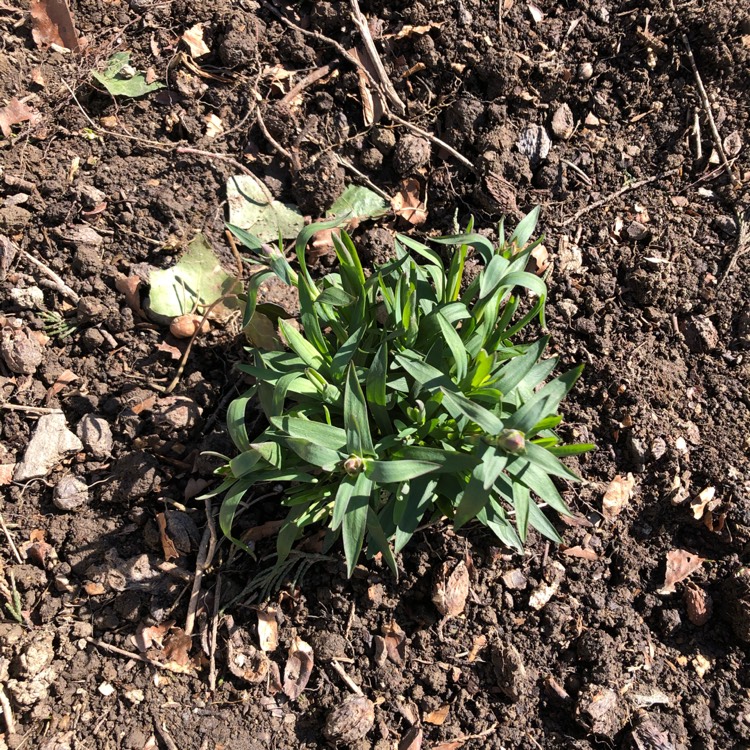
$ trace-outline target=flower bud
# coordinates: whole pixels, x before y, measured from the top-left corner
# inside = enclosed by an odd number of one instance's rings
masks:
[[[346,473],[351,476],[355,476],[362,472],[364,468],[364,462],[360,457],[352,456],[343,462],[343,468]]]
[[[504,429],[496,436],[496,443],[498,447],[512,454],[519,454],[524,452],[525,448],[525,437],[522,431],[514,429]]]

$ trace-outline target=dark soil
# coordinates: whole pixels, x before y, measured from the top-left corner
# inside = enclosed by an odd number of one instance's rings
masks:
[[[590,0],[574,3],[538,2],[538,23],[526,2],[493,3],[470,0],[360,2],[409,123],[438,136],[474,165],[474,170],[386,114],[375,126],[365,126],[357,71],[321,34],[349,48],[362,45],[347,2],[278,3],[278,12],[310,33],[292,30],[264,2],[79,0],[70,7],[88,46],[81,56],[36,47],[27,10],[1,4],[0,107],[16,96],[41,114],[0,142],[0,233],[57,273],[81,300],[77,303],[26,257],[0,245],[3,360],[0,364],[0,509],[4,523],[0,584],[21,596],[21,624],[4,608],[0,626],[0,684],[16,723],[0,748],[318,748],[327,716],[349,693],[336,662],[375,704],[374,725],[354,748],[750,748],[750,586],[744,566],[750,562],[750,328],[748,218],[750,13],[744,0],[639,3]],[[587,483],[563,489],[581,521],[568,527],[555,519],[565,544],[559,549],[533,536],[525,556],[510,554],[478,526],[456,534],[441,526],[420,533],[399,559],[399,582],[378,562],[363,562],[350,581],[338,556],[312,565],[300,581],[275,593],[281,643],[269,656],[282,672],[295,637],[310,644],[316,660],[308,687],[295,702],[276,690],[273,676],[255,686],[227,669],[227,646],[232,628],[257,648],[257,613],[241,589],[266,569],[222,543],[203,579],[191,641],[182,633],[207,514],[200,493],[214,482],[215,461],[202,451],[232,451],[223,423],[227,405],[246,385],[233,368],[243,349],[230,325],[199,338],[173,396],[163,395],[185,344],[132,311],[116,282],[140,274],[144,263],[166,269],[197,230],[233,265],[224,234],[224,183],[238,168],[227,160],[176,151],[179,146],[228,155],[265,181],[270,192],[317,218],[356,176],[335,158],[340,155],[390,196],[410,177],[427,193],[427,222],[414,231],[438,235],[473,217],[483,232],[538,205],[552,267],[547,317],[554,348],[565,364],[586,363],[583,378],[565,404],[567,437],[595,442],[599,449],[576,463]],[[44,409],[61,409],[69,428],[86,439],[39,480],[13,482],[11,465],[22,460]],[[141,99],[113,98],[92,87],[89,73],[119,50],[132,51],[131,63],[169,85]],[[433,580],[446,559],[470,559],[473,589],[464,614],[443,623],[431,600]],[[709,125],[681,39],[689,38],[737,186],[716,161]],[[387,232],[410,227],[389,216],[354,233],[369,262],[381,262],[389,253]],[[680,548],[707,559],[673,594],[662,594],[667,554]],[[602,498],[611,480],[631,472],[636,488],[618,516],[604,516]],[[199,22],[210,52],[198,60],[203,77],[185,65],[179,36]],[[28,294],[78,326],[70,336],[44,338],[44,323]],[[240,521],[241,530],[281,517],[276,496],[260,499]],[[210,655],[219,576],[227,617],[218,618],[215,691],[210,689]],[[406,634],[401,657],[381,658],[383,635],[394,620]],[[324,64],[332,71],[282,103],[289,89]],[[106,649],[107,645],[173,665],[182,675]],[[88,487],[88,497],[67,493],[54,489],[72,476]],[[705,488],[715,488],[715,501],[702,513],[690,504]],[[223,133],[206,136],[208,115],[220,117]],[[540,590],[556,588],[548,602],[535,609]],[[52,390],[66,369],[78,378]],[[175,546],[166,556],[158,523]],[[149,626],[162,633],[145,650]],[[257,545],[262,556],[273,549],[267,538]],[[257,125],[256,106],[273,141]]]

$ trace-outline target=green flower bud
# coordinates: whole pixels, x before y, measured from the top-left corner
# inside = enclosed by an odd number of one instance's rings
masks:
[[[351,476],[356,476],[364,470],[364,462],[360,457],[352,456],[343,462],[343,468],[346,473]]]
[[[525,437],[523,432],[515,429],[504,429],[496,436],[496,445],[500,448],[512,454],[519,454],[525,452]]]

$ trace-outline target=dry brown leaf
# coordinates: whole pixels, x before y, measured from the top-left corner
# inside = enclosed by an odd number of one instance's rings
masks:
[[[230,637],[227,643],[227,666],[232,674],[252,684],[258,684],[264,681],[268,676],[271,663],[265,653],[255,648],[249,641],[249,637],[242,629],[230,627]]]
[[[0,487],[11,483],[15,469],[16,465],[15,463],[8,463],[4,464],[0,464]]]
[[[528,3],[527,6],[531,16],[535,24],[540,24],[545,16],[544,12],[538,7],[532,3]]]
[[[719,499],[715,498],[716,488],[711,486],[705,488],[699,493],[697,497],[692,500],[690,504],[695,520],[701,520],[705,513],[714,510],[720,503]]]
[[[570,547],[563,550],[563,554],[572,557],[576,557],[592,561],[598,560],[599,558],[598,554],[593,550],[579,546],[573,546],[575,547]]]
[[[621,512],[632,496],[632,492],[635,484],[635,480],[632,473],[628,473],[626,476],[616,475],[608,487],[603,497],[603,515],[608,520],[614,520]]]
[[[283,693],[291,700],[296,700],[304,690],[310,678],[314,663],[314,654],[311,646],[297,637],[292,640],[289,652],[289,656],[284,671]]]
[[[185,43],[189,49],[192,57],[196,58],[210,53],[210,49],[206,44],[203,37],[204,29],[204,24],[197,23],[186,31],[181,38]]]
[[[96,596],[103,595],[106,591],[105,587],[101,583],[89,582],[85,583],[83,587],[88,596]]]
[[[115,286],[117,290],[125,296],[125,300],[129,307],[141,317],[145,317],[142,309],[140,295],[140,288],[143,280],[136,276],[124,277],[126,276],[118,276],[115,280]]]
[[[459,750],[471,737],[466,737],[464,738],[460,738],[456,740],[445,742],[440,743],[436,745],[432,746],[431,750]]]
[[[439,28],[446,22],[432,22],[426,25],[405,25],[394,35],[383,35],[386,37],[393,36],[393,38],[399,39],[415,35],[423,35],[434,29]]]
[[[180,557],[180,553],[178,552],[173,540],[168,536],[166,517],[163,512],[156,515],[156,519],[161,543],[165,560],[169,561]]]
[[[156,402],[156,393],[146,398],[141,401],[134,404],[130,407],[131,411],[137,415],[139,415],[143,412],[152,410]]]
[[[181,628],[172,628],[164,640],[164,644],[162,650],[163,654],[170,666],[175,666],[181,668],[190,670],[192,665],[189,653],[192,643],[192,638]]]
[[[476,659],[480,651],[486,647],[487,643],[487,637],[481,633],[480,635],[476,636],[473,642],[471,649],[468,654],[467,659],[468,663],[473,663]]]
[[[156,347],[157,351],[160,351],[168,354],[174,360],[178,360],[181,358],[182,354],[181,350],[177,347],[169,344],[162,340]]]
[[[693,624],[700,627],[704,625],[710,618],[712,614],[713,604],[712,599],[708,593],[703,589],[692,583],[688,583],[684,592],[684,599],[686,607],[688,620]]]
[[[421,727],[417,726],[414,726],[409,729],[401,740],[398,746],[398,750],[422,750],[423,734]]]
[[[378,91],[373,91],[370,86],[368,77],[364,69],[369,69],[371,65],[368,55],[363,51],[358,48],[354,48],[349,51],[353,58],[360,62],[361,66],[357,67],[358,75],[358,85],[363,108],[363,119],[366,127],[371,126],[379,121],[383,115],[384,111],[383,104]]]
[[[455,617],[461,614],[464,610],[469,591],[470,583],[468,570],[464,561],[459,561],[457,565],[452,561],[446,561],[443,565],[434,584],[432,600],[441,615],[445,617]]]
[[[394,663],[400,666],[404,665],[405,657],[405,646],[406,634],[394,620],[384,627],[383,633],[385,644],[385,650],[388,658]]]
[[[0,130],[5,138],[9,138],[12,134],[12,126],[28,121],[32,123],[37,122],[40,118],[39,113],[25,103],[14,97],[7,103],[9,104],[0,110]]]
[[[216,137],[224,131],[223,121],[215,114],[211,113],[204,118],[206,125],[206,137],[211,139]]]
[[[664,587],[657,593],[664,594],[675,593],[675,585],[684,580],[694,572],[699,569],[704,561],[704,559],[685,550],[681,549],[675,549],[667,553],[665,581]]]
[[[422,192],[421,186],[418,180],[414,177],[403,180],[398,191],[391,200],[393,210],[398,216],[414,226],[422,225],[427,220],[427,204],[426,193],[424,200],[420,197]]]
[[[540,244],[538,245],[531,251],[527,268],[528,272],[538,275],[542,275],[549,267],[550,263],[549,258],[549,254],[545,246]]]
[[[442,725],[446,719],[450,710],[449,704],[445,704],[440,707],[426,714],[423,718],[424,722],[438,726]]]
[[[280,520],[275,520],[266,522],[258,526],[250,528],[241,535],[241,540],[246,543],[251,542],[257,542],[275,535],[282,526],[284,522]]]
[[[77,380],[77,375],[70,370],[65,369],[58,377],[55,382],[48,390],[45,397],[45,403],[48,403],[68,385],[76,380]]]
[[[40,47],[46,47],[54,45],[74,51],[78,51],[80,43],[70,10],[65,0],[36,0],[31,5],[32,28],[32,37],[36,45]]]
[[[41,87],[44,88],[46,87],[46,81],[43,74],[41,67],[33,67],[30,75],[32,82]]]
[[[143,623],[139,626],[134,637],[135,645],[141,653],[145,653],[154,647],[162,649],[165,637],[174,623],[172,620],[161,624],[146,627]]]
[[[267,653],[275,650],[278,645],[278,633],[277,610],[273,607],[269,607],[264,610],[258,610],[257,614],[258,618],[258,628],[259,644],[262,651]]]

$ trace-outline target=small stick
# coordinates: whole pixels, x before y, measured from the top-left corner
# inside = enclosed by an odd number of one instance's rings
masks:
[[[738,259],[750,251],[750,222],[746,221],[744,215],[738,213],[737,218],[738,230],[737,237],[736,248],[732,256],[717,285],[717,289],[723,285],[729,275],[736,265]]]
[[[6,734],[9,736],[14,735],[16,732],[12,708],[1,684],[0,686],[0,708],[1,706],[6,728]]]
[[[332,668],[334,669],[353,693],[359,696],[363,696],[364,694],[360,687],[349,676],[341,665],[336,659],[332,659],[330,663]]]
[[[78,294],[63,281],[61,277],[41,261],[36,258],[23,249],[21,252],[25,258],[35,265],[47,275],[55,284],[55,288],[62,294],[70,299],[77,304],[80,298]]]
[[[256,114],[256,120],[259,127],[264,136],[271,146],[282,156],[290,162],[295,169],[300,169],[299,161],[290,152],[274,139],[268,130],[262,117],[260,109],[258,107]]]
[[[0,513],[0,525],[7,539],[9,545],[18,563],[22,566],[23,561],[16,546],[8,529],[4,520],[2,513]]]
[[[178,750],[178,747],[166,729],[166,725],[163,725],[155,709],[151,711],[155,729],[157,733],[166,746],[168,750]]]
[[[406,107],[398,95],[387,74],[371,34],[368,23],[360,8],[358,0],[350,0],[353,20],[359,31],[367,52],[380,80],[383,89],[385,93],[398,113],[402,115],[406,113]]]
[[[212,506],[210,498],[205,498],[205,511],[207,522],[197,555],[196,566],[192,589],[189,602],[185,628],[186,635],[191,636],[194,628],[197,607],[201,591],[202,579],[205,572],[211,565],[215,553],[217,534],[212,512]]]
[[[703,156],[702,149],[701,134],[699,116],[698,110],[694,109],[694,122],[692,130],[692,134],[694,138],[696,155],[695,155],[696,161],[700,162]]]
[[[226,161],[244,173],[250,175],[254,176],[251,170],[233,157],[226,154],[224,154],[197,149],[189,147],[182,147],[182,146],[175,149],[176,153],[203,156],[207,158]]]
[[[476,166],[468,159],[444,141],[438,138],[428,131],[427,131],[391,112],[389,115],[393,120],[421,135],[439,147],[445,150],[449,153],[458,161],[474,171]]]
[[[31,414],[51,414],[62,413],[62,410],[58,408],[38,407],[34,406],[27,406],[8,403],[0,403],[0,409],[4,409],[12,411],[27,412]]]
[[[289,104],[303,91],[310,86],[330,73],[332,69],[331,65],[325,65],[313,71],[300,81],[280,100],[280,104]]]
[[[389,195],[376,185],[363,173],[358,169],[349,161],[345,157],[335,154],[336,160],[344,167],[360,178],[372,191],[376,193],[390,203],[392,199]]]
[[[236,263],[237,267],[238,279],[241,280],[244,273],[244,268],[241,255],[238,250],[236,242],[232,233],[228,228],[225,232],[226,237]]]
[[[217,577],[214,595],[214,603],[211,628],[210,643],[209,688],[211,692],[215,692],[217,676],[216,663],[217,637],[221,591],[221,577],[220,573]]]
[[[695,79],[702,105],[708,120],[713,140],[723,166],[729,177],[730,183],[733,187],[737,187],[739,182],[734,176],[723,146],[711,109],[709,99],[701,78],[687,35],[683,33],[682,38]]]
[[[561,226],[566,226],[572,223],[587,213],[611,202],[627,192],[634,190],[656,181],[666,178],[679,172],[680,168],[675,168],[653,176],[629,184],[618,190],[605,198],[594,202],[577,211],[574,215],[562,221]]]
[[[105,651],[141,662],[157,668],[172,672],[177,674],[190,675],[191,673],[174,667],[168,664],[162,663],[141,655],[103,642],[87,636],[85,640],[95,646]]]
[[[565,159],[561,159],[561,162],[567,166],[579,175],[586,185],[590,186],[593,184],[591,180],[587,174],[573,163]]]

